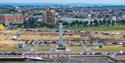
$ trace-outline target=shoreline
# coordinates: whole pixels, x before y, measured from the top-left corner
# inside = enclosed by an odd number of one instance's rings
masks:
[[[64,56],[66,55],[62,56],[64,55],[60,56],[55,56],[55,57],[52,55],[48,56],[49,57],[45,56],[47,57],[43,56],[38,56],[30,57],[26,56],[28,57],[24,56],[26,57],[20,57],[22,56],[18,57],[14,56],[16,57],[12,56],[14,57],[8,56],[9,57],[5,56],[7,57],[3,56],[4,57],[0,56],[0,61],[28,61],[30,60],[33,61],[31,60],[36,61],[51,61],[64,60],[94,60],[103,59],[103,58],[108,60],[110,62],[117,62],[117,63],[121,62],[125,62],[125,60],[119,60],[110,56],[100,55],[73,55],[69,56],[71,55]]]

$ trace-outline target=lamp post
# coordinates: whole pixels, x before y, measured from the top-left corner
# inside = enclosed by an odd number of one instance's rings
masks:
[[[70,51],[70,50],[66,45],[65,43],[64,45],[64,35],[63,24],[63,20],[60,19],[60,16],[58,16],[59,29],[59,39],[56,49],[56,51],[62,51],[60,52]]]
[[[59,38],[58,47],[62,47],[60,48],[65,47],[64,45],[64,41],[63,32],[64,34],[63,29],[63,25],[61,19],[59,22]]]
[[[67,51],[66,44],[65,46],[64,41],[63,32],[64,34],[63,29],[63,25],[62,20],[60,20],[58,21],[59,25],[59,39],[56,49],[56,51],[60,52],[64,52]]]

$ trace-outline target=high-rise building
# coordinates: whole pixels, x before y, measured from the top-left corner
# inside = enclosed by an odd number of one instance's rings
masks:
[[[56,15],[55,17],[56,12],[55,9],[48,9],[44,11],[43,12],[43,21],[49,23],[55,23],[56,21]]]
[[[23,23],[24,20],[24,16],[21,14],[0,14],[0,23],[5,24],[11,24],[9,23],[13,24],[16,24]]]

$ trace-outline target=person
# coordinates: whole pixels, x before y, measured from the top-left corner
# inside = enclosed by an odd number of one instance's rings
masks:
[[[83,46],[83,42],[84,41],[80,40],[80,46]]]

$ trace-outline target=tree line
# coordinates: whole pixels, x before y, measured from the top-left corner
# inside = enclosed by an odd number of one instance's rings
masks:
[[[95,27],[104,26],[105,27],[119,25],[117,26],[121,25],[125,25],[125,20],[118,21],[110,20],[101,20],[87,21],[81,21],[75,20],[77,21],[69,22],[71,23],[64,21],[66,22],[63,22],[64,25],[68,27]]]
[[[81,21],[75,20],[77,21],[70,22],[64,21],[63,24],[65,27],[98,27],[102,26],[106,27],[113,26],[117,25],[117,26],[121,25],[125,25],[125,20],[118,21],[110,20],[101,20],[87,21]],[[35,20],[31,18],[27,21],[24,21],[23,26],[26,28],[36,28],[41,27],[54,28],[59,25],[57,24],[59,23],[53,24],[55,23],[40,22],[35,21]]]

